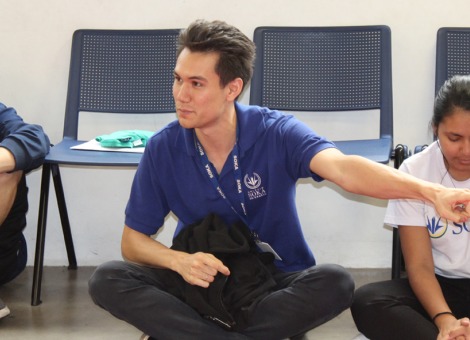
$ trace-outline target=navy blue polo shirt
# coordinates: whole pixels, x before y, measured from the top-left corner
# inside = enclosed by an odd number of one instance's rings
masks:
[[[283,260],[276,260],[276,264],[281,270],[288,271],[302,270],[315,264],[315,259],[304,238],[297,212],[295,201],[296,182],[300,178],[311,177],[318,182],[324,179],[310,171],[309,164],[315,154],[327,148],[336,147],[333,143],[318,135],[304,124],[290,115],[256,106],[247,106],[235,103],[239,130],[238,149],[246,216],[241,207],[239,194],[234,174],[234,164],[229,156],[217,180],[228,200],[223,199],[211,182],[207,173],[201,165],[200,156],[196,149],[193,129],[185,129],[176,121],[171,123],[150,138],[135,176],[126,210],[126,225],[135,230],[148,235],[155,234],[171,210],[179,220],[175,235],[186,225],[198,222],[210,213],[216,213],[230,224],[243,217],[247,225],[258,235],[260,240],[269,244]]]

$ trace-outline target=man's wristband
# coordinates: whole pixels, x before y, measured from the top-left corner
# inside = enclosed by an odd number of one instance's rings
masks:
[[[448,311],[444,311],[446,312],[441,312],[436,314],[432,319],[433,324],[437,318],[442,315],[447,315],[445,314],[451,315],[455,317],[455,316],[452,312]]]

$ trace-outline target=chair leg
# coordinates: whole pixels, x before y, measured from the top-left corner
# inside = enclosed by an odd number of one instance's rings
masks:
[[[45,163],[43,165],[41,183],[39,207],[36,245],[35,254],[35,258],[33,274],[33,282],[31,304],[34,306],[41,304],[41,288],[43,268],[46,230],[50,181],[50,174],[52,173],[56,195],[66,248],[69,264],[69,269],[77,269],[77,264],[68,216],[60,173],[58,165]]]
[[[397,228],[393,228],[393,234],[392,255],[392,279],[396,279],[401,277],[402,265],[402,255],[401,248],[398,231]]]
[[[393,228],[393,233],[392,256],[392,274],[391,272],[392,279],[400,278],[402,270],[404,270],[403,258],[402,253],[400,242],[399,235],[397,228]],[[404,160],[410,156],[407,145],[398,144],[395,148],[393,152],[394,164],[395,169],[399,169]]]
[[[33,282],[31,303],[34,307],[41,303],[40,294],[41,296],[41,285],[43,269],[44,251],[47,218],[48,202],[50,179],[50,174],[51,168],[50,164],[45,163],[43,164],[42,173],[40,194],[38,218],[37,234],[34,266],[33,275]]]
[[[52,164],[51,167],[52,176],[54,184],[58,206],[66,248],[68,259],[69,264],[68,269],[73,270],[77,269],[77,263],[71,230],[65,198],[60,173],[59,166],[56,164]]]

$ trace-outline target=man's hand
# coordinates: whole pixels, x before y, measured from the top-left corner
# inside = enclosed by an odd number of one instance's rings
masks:
[[[196,285],[206,288],[213,282],[215,277],[219,272],[225,275],[230,275],[229,269],[218,259],[212,254],[200,252],[191,254],[169,248],[158,241],[125,225],[121,244],[123,257],[129,261],[157,268],[164,268],[172,270],[180,274],[186,282],[192,285]]]
[[[452,189],[443,187],[440,193],[437,194],[434,204],[436,210],[441,217],[458,223],[465,222],[470,218],[470,190],[466,189]]]
[[[176,270],[183,278],[187,282],[192,285],[197,285],[206,288],[213,282],[215,277],[219,272],[226,276],[230,275],[230,271],[221,261],[211,254],[199,252],[194,254],[185,254],[176,266]]]

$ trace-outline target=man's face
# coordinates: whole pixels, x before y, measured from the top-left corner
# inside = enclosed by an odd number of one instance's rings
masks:
[[[173,86],[173,94],[176,106],[177,116],[181,125],[186,128],[206,128],[215,125],[227,115],[223,114],[233,105],[233,101],[229,101],[229,86],[221,87],[220,82],[220,77],[215,73],[215,68],[220,56],[216,53],[210,53],[192,52],[185,48],[180,54],[177,60],[174,72],[175,78]]]

